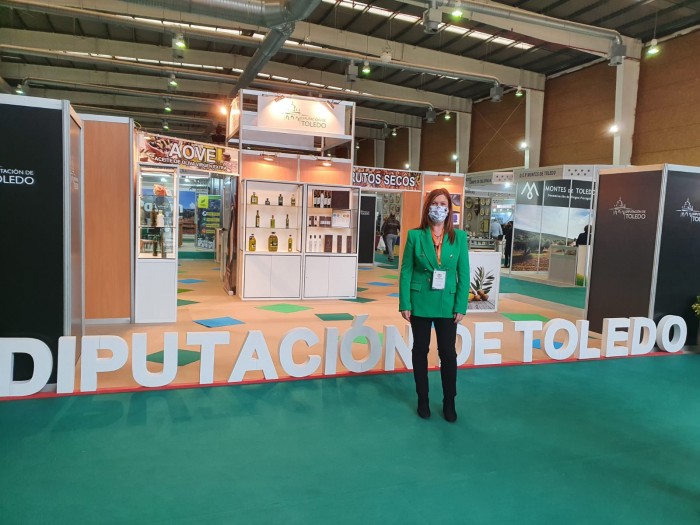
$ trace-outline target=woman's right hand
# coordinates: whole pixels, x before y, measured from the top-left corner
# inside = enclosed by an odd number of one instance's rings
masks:
[[[409,310],[404,310],[400,312],[402,317],[407,321],[410,322],[411,315],[411,311]]]

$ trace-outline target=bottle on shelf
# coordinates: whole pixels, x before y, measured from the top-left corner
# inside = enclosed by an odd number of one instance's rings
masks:
[[[270,205],[270,201],[269,198],[266,198],[265,201],[265,205]]]
[[[284,201],[282,194],[280,193],[278,197],[278,205],[283,207]]]
[[[254,234],[251,234],[249,238],[249,242],[248,247],[249,251],[252,252],[256,251],[256,240],[254,236]]]
[[[291,234],[290,233],[288,240],[288,252],[292,252],[293,248],[293,239]]]
[[[258,203],[258,198],[255,192],[253,192],[251,196],[251,204],[257,205]]]
[[[286,225],[287,230],[289,227],[289,216],[287,213],[285,223]]]
[[[278,248],[278,238],[275,233],[274,230],[269,237],[268,240],[268,251],[273,252],[277,252]]]
[[[275,219],[274,215],[272,215],[270,221],[270,227],[273,228],[275,227]]]
[[[291,206],[296,206],[296,199],[295,194],[292,194],[291,199]]]
[[[314,190],[313,195],[313,207],[316,208],[320,207],[320,193],[318,190]]]
[[[256,211],[255,223],[255,227],[260,227],[260,219],[259,210]]]

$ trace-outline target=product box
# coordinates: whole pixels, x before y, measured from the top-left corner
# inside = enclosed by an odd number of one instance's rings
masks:
[[[343,236],[341,235],[337,235],[336,239],[337,253],[343,253]]]
[[[349,228],[351,224],[351,210],[336,210],[334,209],[332,213],[331,224],[332,228]]]
[[[331,235],[325,235],[324,238],[324,252],[328,253],[332,253],[333,249],[333,236]]]
[[[336,190],[331,192],[331,208],[336,209],[350,209],[350,192],[347,190]]]
[[[352,236],[347,236],[346,239],[346,253],[354,253],[353,249]]]

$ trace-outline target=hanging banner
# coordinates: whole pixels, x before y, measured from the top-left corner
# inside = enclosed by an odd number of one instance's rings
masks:
[[[408,191],[421,191],[422,173],[420,172],[403,170],[391,170],[382,168],[360,167],[353,167],[352,184],[355,186],[376,189],[382,189]]]
[[[257,129],[272,132],[280,132],[321,136],[327,136],[344,137],[350,134],[346,127],[346,104],[337,104],[329,100],[300,98],[287,96],[262,95],[258,97]]]
[[[238,150],[234,148],[226,148],[204,143],[190,141],[154,134],[138,133],[139,161],[144,162],[179,165],[184,168],[192,168],[205,171],[238,174]]]

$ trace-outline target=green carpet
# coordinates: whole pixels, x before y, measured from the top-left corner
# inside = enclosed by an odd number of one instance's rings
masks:
[[[555,286],[502,276],[500,282],[500,293],[516,293],[578,308],[585,308],[585,303],[586,289],[582,287],[563,287]]]
[[[215,260],[215,252],[200,252],[178,251],[178,259],[186,259],[190,260],[197,259],[208,259]]]
[[[0,402],[0,522],[4,525],[97,523],[102,524],[326,524],[381,524],[654,525],[697,525],[700,514],[700,356],[688,355],[563,364],[472,369],[459,371],[458,423],[450,425],[440,417],[439,373],[430,374],[433,418],[423,421],[414,414],[414,392],[411,374],[381,375],[255,385],[9,402]]]

